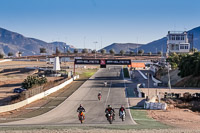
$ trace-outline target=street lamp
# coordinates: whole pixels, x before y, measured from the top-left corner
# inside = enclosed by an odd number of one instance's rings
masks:
[[[96,41],[94,42],[93,42],[95,45],[95,60],[96,58],[96,45],[98,42]]]
[[[148,100],[150,96],[149,95],[149,73],[146,73],[147,77],[147,81],[148,93]]]

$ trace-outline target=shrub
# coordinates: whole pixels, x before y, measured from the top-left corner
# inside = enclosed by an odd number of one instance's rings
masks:
[[[47,83],[47,81],[46,77],[31,76],[28,76],[27,79],[26,78],[22,84],[22,87],[28,89],[33,87],[34,86],[41,85]]]

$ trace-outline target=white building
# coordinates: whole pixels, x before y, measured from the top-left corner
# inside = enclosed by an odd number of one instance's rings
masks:
[[[190,50],[190,45],[187,32],[186,31],[184,32],[180,32],[168,31],[167,40],[167,53],[173,53],[171,52],[180,53],[188,53]]]

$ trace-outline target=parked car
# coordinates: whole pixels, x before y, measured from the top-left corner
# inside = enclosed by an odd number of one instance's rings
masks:
[[[15,93],[20,93],[26,90],[27,89],[21,88],[16,88],[12,91]]]

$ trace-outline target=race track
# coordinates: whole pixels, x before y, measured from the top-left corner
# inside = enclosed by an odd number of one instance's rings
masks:
[[[83,124],[88,125],[92,125],[109,124],[106,119],[104,111],[108,104],[112,105],[114,107],[116,114],[116,120],[112,124],[121,125],[131,125],[135,123],[131,117],[129,112],[125,89],[125,82],[122,75],[121,66],[109,66],[106,68],[101,69],[88,80],[75,92],[67,99],[57,107],[50,111],[42,115],[35,117],[13,122],[5,123],[0,124],[1,125],[38,125],[80,125],[80,122],[77,117],[78,113],[76,111],[80,104],[82,104],[86,111],[85,114],[86,118]],[[127,114],[126,119],[123,123],[119,117],[119,109],[122,104],[127,108],[126,110]],[[102,93],[102,98],[100,102],[97,98],[97,95],[100,90]],[[104,88],[104,81],[108,81],[108,85]]]

